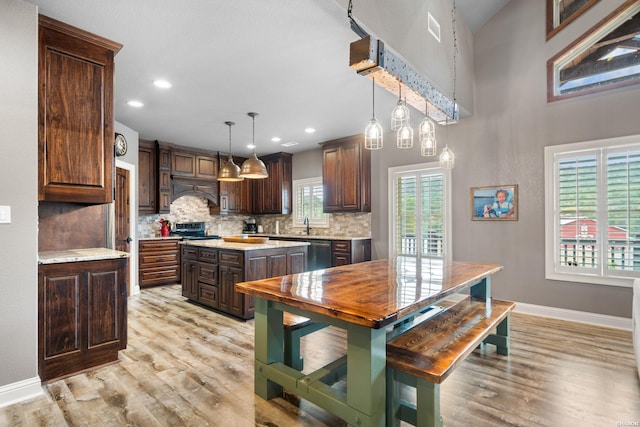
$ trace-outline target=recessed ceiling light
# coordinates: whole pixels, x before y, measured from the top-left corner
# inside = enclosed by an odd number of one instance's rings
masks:
[[[281,140],[281,138],[279,137],[275,137],[271,138],[271,141],[274,142],[280,142]]]
[[[253,144],[249,144],[248,143],[247,148],[252,149],[256,148],[257,147]]]
[[[135,100],[131,100],[127,102],[128,105],[132,107],[139,108],[143,107],[144,105],[141,101]]]
[[[154,80],[153,83],[156,87],[164,89],[167,89],[172,87],[172,84],[168,81],[160,79],[156,80]]]
[[[280,144],[281,146],[288,147],[296,145],[298,145],[298,142],[293,141],[289,141],[291,142],[288,142]]]
[[[305,129],[305,132],[310,134],[316,132],[316,129],[314,128],[309,127]]]

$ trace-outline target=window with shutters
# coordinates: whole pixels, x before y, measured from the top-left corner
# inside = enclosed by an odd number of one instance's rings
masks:
[[[640,136],[634,136],[549,147],[545,147],[545,173],[547,177],[545,188],[546,277],[550,279],[624,286],[631,286],[631,278],[640,277]]]
[[[328,215],[323,212],[323,185],[321,176],[316,178],[293,180],[293,227],[306,227],[305,218],[307,218],[311,227],[325,228],[329,227]]]
[[[450,171],[443,170],[437,163],[415,165],[399,167],[389,169],[389,190],[390,246],[389,250],[390,256],[401,256],[441,260],[450,259],[451,250],[450,243],[450,193],[449,189]]]

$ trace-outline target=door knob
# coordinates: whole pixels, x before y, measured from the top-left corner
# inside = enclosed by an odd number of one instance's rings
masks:
[[[125,240],[127,243],[131,243],[133,240],[129,235]]]

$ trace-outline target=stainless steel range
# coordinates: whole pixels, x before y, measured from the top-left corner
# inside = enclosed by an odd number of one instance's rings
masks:
[[[204,222],[189,222],[185,223],[175,223],[173,229],[170,234],[174,236],[181,236],[185,240],[197,240],[216,239],[220,239],[220,236],[216,235],[206,235],[205,231],[206,229]]]

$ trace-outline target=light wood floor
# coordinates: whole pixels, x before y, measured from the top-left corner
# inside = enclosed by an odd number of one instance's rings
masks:
[[[44,397],[0,409],[0,426],[325,426],[339,426],[344,424],[313,405],[290,396],[266,402],[253,394],[253,322],[241,322],[212,312],[184,301],[177,285],[145,289],[140,296],[131,297],[129,307],[129,347],[119,355],[121,362],[47,384]],[[496,355],[493,346],[474,352],[441,386],[444,426],[618,426],[625,422],[640,422],[640,388],[629,332],[523,315],[513,314],[512,319],[512,353],[507,357]],[[329,328],[304,338],[303,345],[307,370],[316,368],[321,361],[344,353],[344,336],[337,329]]]

